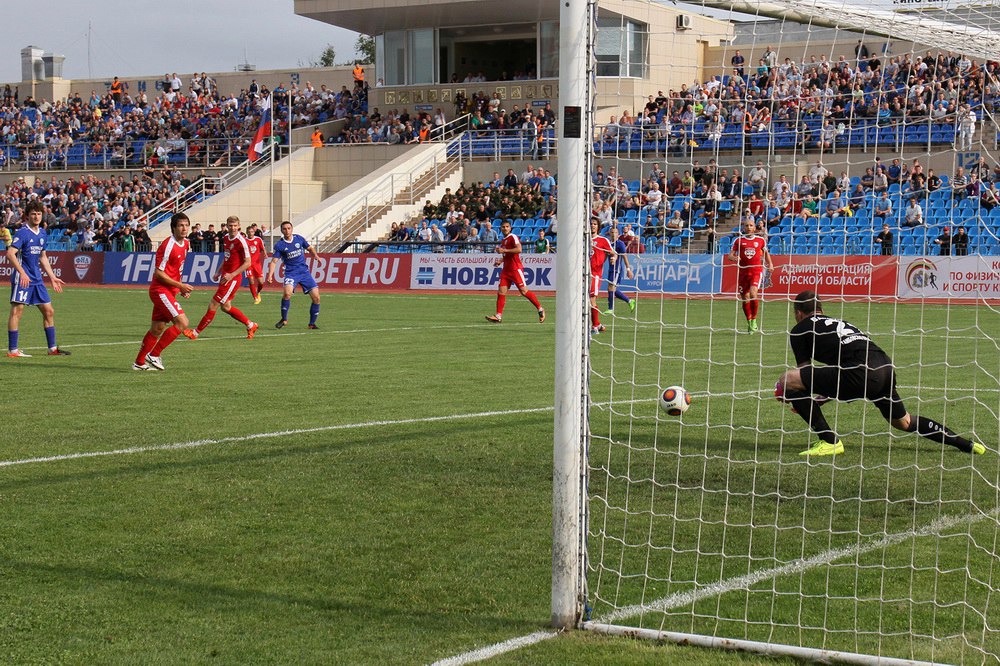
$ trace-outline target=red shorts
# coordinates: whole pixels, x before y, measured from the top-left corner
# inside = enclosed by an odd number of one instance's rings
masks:
[[[509,287],[512,285],[523,291],[526,287],[526,283],[522,269],[509,271],[505,270],[501,272],[499,280],[499,287]]]
[[[590,279],[589,292],[589,296],[596,297],[600,295],[600,291],[601,275],[593,275]]]
[[[257,278],[263,278],[263,264],[259,265],[251,265],[251,267],[245,271],[245,275],[248,279]]]
[[[753,287],[759,291],[763,276],[763,269],[758,270],[741,270],[738,275],[738,295],[748,294]]]
[[[177,290],[161,288],[151,288],[149,291],[149,297],[153,304],[152,321],[168,322],[184,312],[177,300]]]
[[[213,297],[214,300],[221,304],[225,304],[232,300],[236,295],[242,281],[242,276],[232,279],[225,283],[221,283]]]

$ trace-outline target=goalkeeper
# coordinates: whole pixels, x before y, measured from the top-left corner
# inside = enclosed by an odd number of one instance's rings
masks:
[[[906,432],[914,432],[933,441],[952,446],[966,453],[985,454],[985,446],[956,435],[944,425],[922,416],[913,416],[907,412],[896,390],[895,371],[889,356],[856,327],[847,322],[824,315],[821,303],[815,292],[808,290],[799,293],[794,300],[794,315],[797,323],[790,332],[790,343],[798,367],[784,372],[776,386],[775,395],[780,401],[788,403],[808,424],[820,440],[799,455],[818,456],[839,454],[844,451],[843,443],[830,427],[821,410],[821,405],[831,398],[843,401],[866,399],[873,402],[891,426]],[[824,366],[812,365],[815,360]]]

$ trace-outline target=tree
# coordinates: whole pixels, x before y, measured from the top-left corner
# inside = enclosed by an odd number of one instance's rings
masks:
[[[331,44],[327,44],[326,48],[321,53],[318,62],[312,63],[314,67],[332,67],[335,63],[335,49]]]
[[[359,35],[355,45],[355,52],[361,64],[372,65],[375,61],[375,41],[374,37],[368,35],[360,34]]]

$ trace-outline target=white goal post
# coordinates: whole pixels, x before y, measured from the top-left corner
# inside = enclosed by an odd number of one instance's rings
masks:
[[[706,0],[664,4],[646,0],[560,0],[558,216],[551,624],[557,627],[827,662],[866,664],[1000,663],[1000,200],[991,206],[988,190],[1000,191],[1000,81],[1000,0],[851,3],[834,0]],[[774,400],[775,380],[797,363],[789,343],[796,292],[814,288],[824,304],[823,314],[858,327],[892,358],[900,398],[914,420],[923,416],[986,448],[986,455],[969,455],[954,444],[892,429],[870,401],[829,402],[821,407],[845,449],[825,458],[802,455],[814,437],[805,419]],[[593,335],[590,320],[590,218],[600,208],[603,229],[630,230],[629,265],[636,275],[619,285],[638,304],[632,312],[602,281],[597,299],[606,330]],[[775,261],[773,286],[763,290],[760,331],[746,332],[750,316],[736,299],[736,268],[725,258],[747,213],[753,216]],[[680,418],[659,408],[660,391],[670,385],[683,385],[694,401]],[[721,202],[708,203],[722,173],[739,183]],[[969,235],[968,254],[942,251],[958,228]],[[973,170],[982,181],[978,190],[955,186]],[[677,210],[690,217],[675,232],[664,225]],[[894,234],[889,254],[877,238],[885,223]],[[674,171],[698,187],[666,188]],[[913,206],[923,216],[910,227]],[[761,123],[741,119],[760,112]]]

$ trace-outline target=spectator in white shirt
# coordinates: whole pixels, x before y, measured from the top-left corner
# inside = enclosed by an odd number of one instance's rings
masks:
[[[914,227],[923,225],[922,210],[915,198],[911,198],[908,206],[905,211],[905,219],[902,225],[908,227]]]

